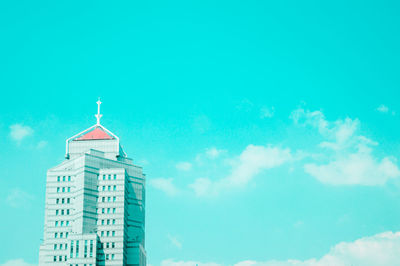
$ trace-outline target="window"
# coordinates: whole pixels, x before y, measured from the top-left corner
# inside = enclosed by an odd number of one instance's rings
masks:
[[[104,220],[102,220],[102,225],[104,225]]]
[[[103,180],[107,179],[106,178],[106,175],[103,175]]]
[[[105,209],[103,207],[102,209],[102,213],[104,214],[105,213]]]
[[[107,241],[106,246],[106,248],[109,248],[109,243]]]
[[[115,248],[115,242],[112,242],[112,248]]]
[[[70,192],[70,187],[68,187],[68,192]]]
[[[65,261],[67,261],[67,256],[65,255],[64,259],[65,257]]]
[[[102,202],[105,202],[105,197],[102,197]]]
[[[64,204],[64,198],[62,198],[61,203]]]
[[[62,256],[59,256],[59,261],[62,261]]]
[[[111,180],[111,174],[108,175],[108,180]]]
[[[68,176],[68,181],[71,181],[71,176]]]
[[[66,211],[67,215],[71,214],[70,213],[68,208]]]
[[[106,189],[105,186],[102,187],[103,191],[107,190]]]
[[[110,231],[107,231],[107,236],[109,236]]]
[[[114,185],[113,188],[114,191],[116,191],[116,185]]]
[[[61,221],[60,224],[60,226],[63,226],[64,225],[64,221]],[[61,234],[62,236],[62,233]]]
[[[60,176],[57,176],[57,182],[60,182]]]
[[[109,260],[109,254],[106,254],[106,260]]]
[[[71,203],[70,202],[70,198],[67,198],[67,204]]]
[[[118,175],[114,174],[114,180],[116,180],[117,176]]]
[[[69,221],[66,221],[66,226],[69,226]]]
[[[110,220],[108,218],[107,220],[107,225],[111,224],[110,223]]]
[[[113,200],[114,203],[116,201],[116,197],[114,195]]]
[[[101,235],[103,238],[104,234],[104,231],[101,231]]]
[[[61,215],[64,215],[64,210],[61,210]]]
[[[111,186],[108,186],[108,191],[112,190],[111,189]]]
[[[63,238],[63,233],[61,231],[60,236],[60,238]]]
[[[57,187],[57,193],[60,192],[60,187]]]
[[[65,249],[67,249],[67,244],[65,244]]]
[[[55,227],[59,226],[58,225],[58,221],[55,221]]]
[[[66,239],[68,236],[68,232],[66,232],[65,235]]]
[[[55,233],[55,236],[53,237],[57,238],[58,234],[59,233]]]
[[[93,240],[90,240],[90,257],[93,257]]]
[[[110,208],[107,208],[107,213],[110,213]]]
[[[115,225],[115,219],[113,219],[112,224]]]
[[[108,200],[109,203],[111,201],[111,197],[108,197],[107,201]]]
[[[115,231],[112,231],[112,236],[115,236]]]
[[[79,240],[77,240],[76,243],[76,258],[80,257],[79,256]]]
[[[57,216],[59,211],[60,210],[56,210],[55,214],[56,213]]]
[[[54,250],[58,249],[57,248],[57,244],[54,244]]]
[[[57,258],[58,257],[54,256],[53,261],[56,262],[57,260]]]
[[[70,258],[73,258],[73,248],[74,242],[75,241],[71,240],[70,253]]]
[[[65,187],[62,187],[62,192],[65,192]]]
[[[86,259],[87,255],[87,240],[85,240],[84,252],[84,256]]]
[[[114,254],[112,254],[111,257],[112,260],[114,260]]]
[[[117,212],[116,211],[116,208],[113,208],[113,213]]]
[[[57,205],[59,203],[59,199],[57,197],[56,202]]]
[[[65,176],[63,176],[63,182],[65,182]]]

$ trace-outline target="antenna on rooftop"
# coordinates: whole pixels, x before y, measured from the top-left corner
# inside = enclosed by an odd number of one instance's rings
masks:
[[[100,106],[102,102],[100,101],[100,97],[99,97],[97,102],[96,102],[98,106],[98,111],[96,115],[95,116],[97,120],[97,124],[95,125],[100,125],[100,120],[102,116],[102,114],[100,114]]]

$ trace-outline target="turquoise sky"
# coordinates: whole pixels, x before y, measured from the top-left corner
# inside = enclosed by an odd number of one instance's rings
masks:
[[[12,260],[36,265],[43,231],[45,184],[46,171],[64,160],[65,139],[95,124],[97,96],[102,98],[103,125],[119,136],[126,152],[147,173],[146,224],[146,248],[150,265],[231,265],[245,261],[261,262],[320,259],[341,242],[354,243],[358,239],[385,240],[390,232],[400,231],[400,172],[399,168],[400,82],[400,29],[399,4],[394,1],[202,1],[0,1],[0,191],[0,233],[3,244],[0,253],[0,264]]]

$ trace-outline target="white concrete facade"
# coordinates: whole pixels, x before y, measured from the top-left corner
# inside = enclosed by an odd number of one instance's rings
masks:
[[[145,176],[142,172],[142,168],[133,164],[131,159],[127,158],[120,145],[118,138],[99,124],[67,140],[66,159],[59,165],[48,170],[47,175],[45,205],[44,235],[39,254],[39,265],[72,265],[76,266],[113,265],[146,266],[145,237]],[[107,139],[95,134],[107,134]]]

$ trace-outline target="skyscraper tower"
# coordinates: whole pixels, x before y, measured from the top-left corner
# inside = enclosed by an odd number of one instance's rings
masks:
[[[39,265],[59,265],[78,266],[111,265],[146,266],[145,237],[145,177],[141,167],[134,165],[123,150],[118,137],[100,124],[100,117],[100,99],[98,102],[97,123],[93,126],[66,140],[66,152],[65,161],[47,171],[45,206],[44,236],[39,253]]]

